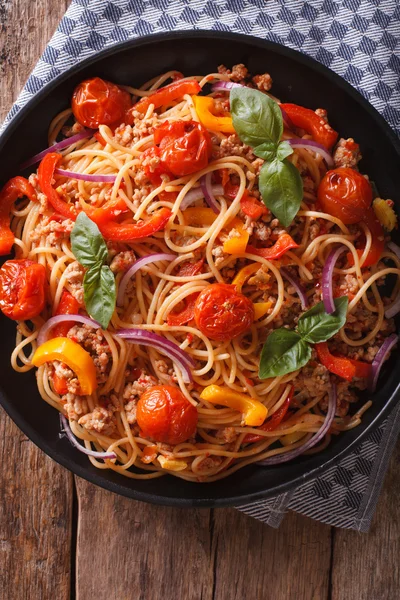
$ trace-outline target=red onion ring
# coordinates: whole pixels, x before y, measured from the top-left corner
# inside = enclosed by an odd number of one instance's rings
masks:
[[[72,445],[76,447],[79,451],[87,455],[100,459],[116,459],[117,455],[113,452],[104,452],[88,450],[88,449],[80,444],[75,437],[72,432],[68,421],[64,415],[60,414],[61,431],[66,433],[67,436]]]
[[[336,309],[334,302],[332,285],[333,287],[333,273],[335,265],[339,256],[346,250],[346,246],[342,245],[337,248],[331,251],[325,263],[322,274],[322,297],[324,304],[325,310],[328,314],[332,314]]]
[[[59,315],[52,317],[42,326],[40,330],[37,339],[37,343],[39,347],[43,343],[48,340],[48,335],[51,329],[56,325],[63,322],[67,322],[74,321],[79,322],[94,328],[100,328],[101,330],[101,325],[96,321],[88,317],[82,315],[76,314],[69,314],[67,315]]]
[[[284,124],[288,129],[294,129],[294,125],[284,108],[280,105],[279,106],[279,107],[281,111]]]
[[[150,263],[164,260],[165,261],[171,261],[175,259],[176,255],[172,254],[162,253],[156,253],[141,258],[136,261],[127,271],[122,278],[119,284],[117,300],[117,306],[122,306],[126,289],[126,288],[133,275],[141,268],[146,265]]]
[[[392,303],[392,305],[385,309],[385,318],[389,319],[395,316],[400,310],[400,292]],[[388,242],[387,246],[400,260],[400,247],[393,242]]]
[[[334,418],[336,407],[337,393],[336,384],[332,381],[329,390],[329,401],[327,413],[324,422],[319,431],[301,446],[291,451],[268,458],[256,463],[257,465],[266,466],[283,463],[293,459],[302,454],[317,444],[325,435],[328,432]]]
[[[220,212],[220,207],[214,196],[213,192],[213,188],[211,182],[212,173],[210,172],[200,177],[200,183],[203,194],[205,199],[207,203],[214,213],[219,214]]]
[[[211,88],[212,92],[224,90],[229,90],[235,87],[245,87],[244,85],[236,83],[229,81],[219,81],[213,84],[212,84]]]
[[[61,176],[77,180],[81,180],[90,182],[109,183],[114,183],[116,179],[116,175],[98,174],[84,174],[58,168],[56,168],[55,173]]]
[[[387,246],[400,260],[400,247],[392,241],[387,244]]]
[[[287,269],[283,267],[280,270],[281,273],[289,282],[296,290],[301,302],[301,306],[304,311],[309,305],[309,302],[305,291],[299,280],[291,275]]]
[[[185,196],[182,201],[179,207],[181,211],[185,210],[194,202],[205,197],[202,187],[197,187],[199,188],[194,188],[189,191]],[[212,186],[212,191],[213,195],[224,195],[224,189],[221,184],[217,184]]]
[[[48,148],[35,155],[20,165],[19,169],[22,170],[39,162],[50,152],[57,152],[74,144],[84,139],[93,136],[94,130],[85,129],[85,130],[71,137],[54,144]]]
[[[386,338],[381,347],[377,353],[372,363],[371,373],[370,378],[368,382],[368,389],[371,393],[375,391],[377,382],[379,377],[380,371],[387,355],[392,349],[394,345],[398,343],[398,337],[396,334],[392,334]]]
[[[328,150],[321,144],[311,140],[299,138],[292,138],[285,140],[294,148],[305,148],[313,151],[316,153],[321,155],[325,161],[328,167],[331,168],[335,165],[332,157]]]
[[[116,332],[116,335],[130,342],[155,348],[161,353],[168,356],[170,358],[178,365],[182,373],[184,382],[190,384],[193,380],[191,369],[194,365],[192,358],[176,344],[157,334],[143,329],[121,329]]]

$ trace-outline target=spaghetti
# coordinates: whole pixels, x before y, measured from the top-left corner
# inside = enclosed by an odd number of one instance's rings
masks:
[[[351,414],[348,409],[371,379],[376,353],[394,333],[393,320],[385,317],[385,310],[395,304],[399,288],[400,256],[385,244],[382,226],[368,207],[369,220],[356,214],[360,195],[347,201],[356,218],[340,219],[328,190],[322,199],[329,164],[339,170],[358,172],[359,147],[351,140],[340,140],[333,155],[329,150],[336,142],[336,134],[329,126],[323,109],[313,111],[283,104],[283,128],[278,143],[287,142],[285,158],[263,158],[237,135],[232,90],[259,90],[270,99],[270,75],[250,77],[243,64],[201,77],[185,77],[172,70],[137,88],[90,80],[74,96],[73,106],[54,117],[49,130],[49,152],[29,181],[33,193],[19,190],[12,196],[11,222],[16,258],[12,277],[26,287],[32,265],[42,265],[46,280],[45,299],[36,314],[12,316],[4,271],[0,286],[1,310],[18,321],[16,344],[11,360],[14,370],[24,373],[38,365],[37,382],[41,397],[68,419],[73,435],[83,443],[91,461],[98,469],[111,469],[129,478],[147,479],[169,474],[194,482],[219,480],[250,464],[282,456],[321,451],[334,435],[357,426],[371,402]],[[341,246],[345,247],[332,268],[333,297],[346,298],[347,318],[329,341],[306,343],[311,359],[283,374],[261,378],[260,353],[273,331],[299,331],[304,308],[324,300],[321,282],[329,254]],[[262,166],[277,161],[276,168],[294,169],[301,178],[302,192],[297,213],[285,228],[263,201]],[[84,212],[98,228],[97,236],[107,251],[94,268],[74,253],[71,243]],[[111,281],[97,304],[91,295],[89,309],[88,272],[93,273],[93,280],[111,271]],[[118,299],[106,327],[100,327],[98,313],[104,315],[114,281]],[[163,423],[156,423],[144,401],[156,388],[159,394],[152,406],[161,409]],[[91,129],[57,153],[56,139],[81,133],[84,125]],[[381,285],[387,276],[395,276],[397,282],[389,296],[381,296]],[[92,393],[83,394],[84,386],[93,363],[95,372]],[[78,362],[67,342],[79,345],[86,355]],[[88,93],[98,100],[89,120]],[[43,330],[55,314],[60,318],[47,332]],[[96,321],[76,322],[73,316],[78,314]],[[186,415],[183,425],[175,407]],[[93,82],[107,87],[90,89]],[[45,343],[37,344],[40,331]],[[57,340],[66,340],[62,351]],[[106,453],[104,459],[90,453]]]

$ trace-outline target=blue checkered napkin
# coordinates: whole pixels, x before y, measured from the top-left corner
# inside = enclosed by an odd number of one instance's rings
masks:
[[[109,46],[127,39],[172,30],[210,29],[245,33],[274,41],[309,54],[344,77],[366,97],[386,119],[395,131],[400,134],[400,4],[398,0],[229,0],[73,0],[67,12],[3,125],[7,125],[24,104],[49,81],[81,60]],[[335,526],[367,531],[372,518],[390,456],[400,430],[400,405],[381,426],[351,454],[318,478],[292,491],[275,498],[240,507],[242,511],[277,528],[288,508]]]

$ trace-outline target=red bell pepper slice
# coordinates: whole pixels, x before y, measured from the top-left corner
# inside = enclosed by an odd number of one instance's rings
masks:
[[[323,119],[316,114],[313,110],[295,104],[285,103],[281,105],[284,110],[294,125],[299,128],[303,129],[312,136],[314,140],[329,149],[336,143],[338,137],[338,133]]]
[[[38,171],[39,184],[42,191],[46,196],[48,200],[53,207],[56,213],[60,214],[67,218],[75,220],[78,214],[75,208],[64,201],[53,187],[54,172],[61,161],[62,155],[54,152],[46,155],[42,160],[39,166]]]
[[[18,176],[9,180],[4,186],[0,192],[0,255],[5,255],[10,253],[15,238],[13,233],[10,228],[10,212],[16,200],[25,196],[29,198],[29,200],[34,201],[36,200],[36,194],[32,185],[24,177]]]
[[[249,195],[246,190],[240,201],[240,204],[242,212],[253,220],[257,220],[262,216],[268,214],[268,209],[265,204],[261,202],[253,196]]]
[[[256,248],[250,245],[247,246],[246,251],[248,253],[263,257],[268,260],[272,260],[280,258],[284,254],[289,250],[294,248],[298,248],[298,245],[288,233],[285,232],[280,235],[278,239],[272,247],[266,248]]]
[[[59,304],[54,315],[74,314],[78,313],[80,306],[78,302],[70,292],[64,289]],[[66,337],[70,329],[74,326],[75,322],[71,321],[69,322],[63,322],[56,325],[51,332],[51,337]],[[60,396],[67,394],[68,390],[67,383],[64,377],[61,377],[54,372],[53,375],[53,385],[55,390]]]
[[[137,111],[145,114],[150,104],[154,104],[155,109],[159,108],[164,105],[172,102],[177,99],[182,97],[186,94],[192,95],[197,94],[202,90],[197,80],[178,80],[168,85],[157,90],[152,94],[141,99],[127,113],[129,125],[133,123],[133,111]]]
[[[369,252],[362,267],[369,267],[377,264],[383,252],[385,244],[385,236],[383,228],[381,224],[377,218],[373,209],[369,208],[366,212],[362,220],[367,226],[371,233],[372,241]],[[354,261],[352,253],[348,253],[347,256],[349,264],[354,266]],[[361,259],[363,253],[363,249],[358,249],[357,253]]]
[[[105,139],[103,137],[99,131],[98,131],[92,136],[104,147],[105,147],[107,143]]]
[[[150,219],[133,223],[118,223],[114,221],[104,222],[98,223],[99,229],[106,240],[113,241],[130,242],[150,236],[164,228],[172,214],[170,210],[166,208],[162,208],[151,215]]]
[[[352,364],[355,368],[355,377],[360,378],[368,379],[370,377],[372,366],[370,363],[368,363],[352,359],[349,359]]]
[[[285,400],[281,407],[272,415],[270,419],[260,426],[258,429],[266,432],[270,432],[275,430],[280,424],[286,415],[290,405],[292,399],[294,394],[294,386],[292,386],[288,396]],[[267,438],[260,436],[256,434],[247,434],[244,439],[242,443],[252,443],[260,441]]]
[[[181,266],[177,276],[182,277],[186,277],[195,275],[201,272],[203,264],[204,264],[204,258],[201,258],[201,259],[194,263],[188,263],[190,262],[185,263]]]
[[[332,373],[350,382],[356,375],[356,368],[350,359],[335,356],[330,353],[327,342],[322,342],[315,345],[315,347],[320,363],[328,369]]]
[[[194,317],[195,304],[199,293],[195,293],[188,296],[185,300],[185,308],[181,312],[177,313],[169,313],[167,317],[167,325],[172,326],[180,326],[185,324],[192,320]]]

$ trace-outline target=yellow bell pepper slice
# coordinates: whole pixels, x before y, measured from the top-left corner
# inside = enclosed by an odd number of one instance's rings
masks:
[[[253,303],[254,309],[254,320],[257,320],[266,315],[269,309],[271,308],[272,304],[272,303],[268,301],[266,302],[261,302]]]
[[[163,469],[169,470],[172,471],[182,471],[186,469],[188,465],[186,464],[188,463],[181,459],[176,459],[159,455],[158,457],[158,461]]]
[[[236,286],[237,291],[241,292],[243,286],[250,276],[256,273],[261,267],[260,263],[255,262],[242,268],[236,275],[232,282],[232,284]]]
[[[393,208],[389,203],[389,202],[381,198],[376,198],[373,202],[373,209],[377,218],[381,224],[386,230],[390,232],[396,227],[397,223],[397,216]]]
[[[230,229],[234,228],[238,231],[240,235],[235,237],[230,238],[225,241],[223,245],[223,252],[230,254],[241,254],[245,253],[246,249],[249,239],[249,232],[245,228],[243,222],[239,219],[235,218],[229,223]]]
[[[217,131],[225,133],[235,133],[232,118],[228,112],[228,116],[218,116],[214,114],[215,110],[215,103],[213,98],[205,96],[195,96],[192,97],[198,117],[202,125],[207,129],[213,131]]]
[[[212,384],[203,389],[200,398],[211,403],[229,407],[242,413],[244,424],[250,426],[254,427],[262,425],[266,418],[268,413],[267,408],[260,402],[244,394],[234,391],[230,389]]]
[[[214,222],[218,216],[211,208],[199,207],[187,208],[183,213],[185,222],[186,225],[198,227],[211,226]]]
[[[82,348],[79,344],[68,338],[64,337],[56,337],[44,343],[38,347],[32,359],[32,364],[37,367],[43,365],[44,363],[56,360],[65,363],[77,376],[81,390],[82,395],[91,395],[97,386],[96,371],[93,359],[87,351]]]

